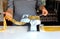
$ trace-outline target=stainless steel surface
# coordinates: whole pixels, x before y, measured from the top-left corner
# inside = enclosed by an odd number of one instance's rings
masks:
[[[41,20],[39,19],[40,20],[33,19],[29,19],[29,15],[28,14],[24,14],[21,19],[21,22],[30,23],[32,25],[28,28],[30,28],[30,31],[37,31],[37,25],[41,25]]]
[[[31,20],[30,23],[31,24],[30,31],[37,31],[37,25],[41,25],[41,21],[39,20]]]

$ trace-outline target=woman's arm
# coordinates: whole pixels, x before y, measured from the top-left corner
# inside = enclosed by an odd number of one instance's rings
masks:
[[[8,4],[6,12],[4,12],[5,15],[7,20],[11,20],[13,17],[13,0],[8,0]]]
[[[45,8],[46,2],[45,0],[38,0],[38,5],[40,10],[43,10],[41,9]]]
[[[13,14],[13,0],[8,0],[8,2],[7,11],[5,12],[9,12],[12,16]]]
[[[42,15],[46,16],[48,13],[47,9],[45,7],[46,4],[46,0],[38,0],[38,4],[39,8],[42,12]]]

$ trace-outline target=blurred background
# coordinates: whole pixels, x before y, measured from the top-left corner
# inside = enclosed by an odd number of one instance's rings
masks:
[[[42,16],[40,17],[42,22],[42,24],[47,25],[60,25],[60,0],[46,0],[46,6],[45,6],[47,9],[49,13],[47,16]],[[6,8],[7,4],[7,0],[3,0],[3,10],[5,13],[7,6]],[[13,24],[9,21],[7,21],[8,26],[9,25],[11,25]],[[3,25],[3,23],[4,22],[0,21],[0,25]],[[42,13],[40,12],[42,11],[38,12],[36,13],[38,14]]]

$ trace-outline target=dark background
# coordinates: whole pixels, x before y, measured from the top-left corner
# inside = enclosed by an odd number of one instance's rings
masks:
[[[55,15],[51,15],[49,16],[48,14],[47,18],[51,17],[52,18],[52,21],[46,21],[46,22],[44,21],[41,23],[46,25],[60,25],[60,1],[55,1],[55,0],[48,0],[46,1],[46,7],[49,12],[48,12],[53,14],[53,13],[56,13]],[[52,17],[56,17],[57,19],[53,19]],[[58,11],[56,12],[54,9],[56,9]],[[58,8],[57,7],[58,7]],[[52,16],[52,17],[51,16]],[[55,20],[55,21],[54,21]]]

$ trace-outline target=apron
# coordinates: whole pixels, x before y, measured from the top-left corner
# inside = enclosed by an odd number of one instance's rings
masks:
[[[25,14],[34,15],[36,15],[35,4],[36,6],[36,1],[34,0],[14,0],[15,11],[14,15],[14,19],[18,21],[20,21],[22,16]]]

